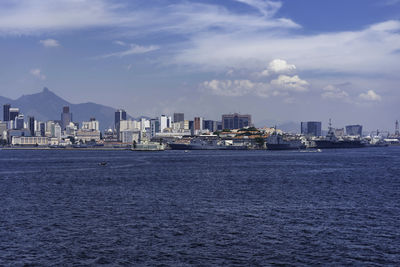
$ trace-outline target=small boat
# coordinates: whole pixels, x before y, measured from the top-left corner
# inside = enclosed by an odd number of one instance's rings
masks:
[[[105,162],[100,162],[99,165],[101,166],[105,166],[109,163]]]

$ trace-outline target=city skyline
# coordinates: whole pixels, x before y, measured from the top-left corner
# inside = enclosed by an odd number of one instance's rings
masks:
[[[129,114],[150,117],[182,111],[189,117],[217,118],[223,113],[252,114],[254,122],[322,121],[325,125],[330,117],[336,125],[361,124],[367,129],[393,130],[398,111],[397,104],[400,99],[398,90],[400,62],[400,7],[400,1],[323,1],[266,1],[258,0],[206,1],[165,1],[161,2],[135,1],[128,3],[121,1],[96,0],[92,1],[5,1],[1,2],[0,34],[2,38],[0,45],[4,60],[0,63],[4,71],[0,76],[1,96],[15,99],[21,95],[34,93],[46,86],[73,104],[90,101],[126,110]]]

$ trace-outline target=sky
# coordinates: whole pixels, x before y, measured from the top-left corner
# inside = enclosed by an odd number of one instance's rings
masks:
[[[237,112],[252,115],[257,127],[277,122],[322,121],[324,129],[331,117],[334,127],[340,128],[349,124],[363,124],[365,129],[394,131],[394,121],[399,118],[400,88],[400,0],[218,0],[136,0],[128,1],[104,0],[1,0],[0,5],[0,95],[14,99],[24,94],[36,93],[46,87],[72,103],[93,102],[124,109],[134,117],[143,116],[153,117],[174,112],[184,112],[187,119],[197,116],[218,120],[223,113]]]

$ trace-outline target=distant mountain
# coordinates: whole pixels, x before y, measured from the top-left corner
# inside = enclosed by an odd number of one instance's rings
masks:
[[[0,103],[7,103],[13,100],[0,96]]]
[[[70,106],[70,111],[73,115],[73,121],[76,122],[89,121],[90,117],[95,117],[99,122],[102,130],[112,127],[114,124],[114,116],[116,109],[114,108],[98,104],[92,103],[72,104],[58,96],[45,87],[41,92],[29,95],[24,95],[17,99],[13,100],[0,96],[0,102],[1,106],[0,108],[1,120],[3,115],[3,105],[7,103],[11,104],[12,107],[18,107],[25,116],[34,116],[38,121],[56,120],[60,120],[63,106]]]

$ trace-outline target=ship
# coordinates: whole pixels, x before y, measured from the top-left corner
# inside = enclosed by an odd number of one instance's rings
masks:
[[[284,138],[281,134],[277,134],[275,129],[274,133],[267,137],[266,142],[267,150],[292,150],[305,149],[306,147],[305,145],[300,139],[296,138],[288,138],[284,139]]]
[[[154,142],[143,142],[145,143],[135,144],[133,146],[132,151],[164,151],[165,149],[164,145]]]
[[[366,146],[366,144],[360,139],[338,139],[335,134],[332,127],[331,126],[331,120],[329,120],[329,129],[327,134],[325,138],[321,139],[313,140],[314,144],[314,147],[318,149],[335,149],[354,148],[361,148]]]
[[[247,150],[248,148],[247,146],[243,145],[227,145],[222,143],[215,139],[197,138],[192,138],[189,143],[170,143],[169,145],[172,151],[173,150]]]

